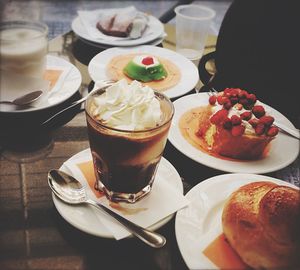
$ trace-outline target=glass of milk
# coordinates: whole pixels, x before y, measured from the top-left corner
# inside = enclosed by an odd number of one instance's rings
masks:
[[[26,77],[33,77],[42,79],[44,73],[46,68],[46,61],[48,38],[48,28],[46,24],[40,22],[30,21],[4,21],[0,23],[0,72],[4,74],[8,74],[12,75],[16,73],[19,75]]]

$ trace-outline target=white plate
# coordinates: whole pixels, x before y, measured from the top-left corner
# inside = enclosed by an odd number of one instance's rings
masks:
[[[59,79],[57,83],[49,93],[47,96],[43,97],[32,105],[30,108],[22,110],[16,110],[6,111],[4,108],[3,112],[16,113],[20,113],[33,111],[37,111],[55,106],[63,102],[69,98],[73,95],[78,91],[82,81],[82,77],[80,71],[72,64],[66,60],[62,58],[50,55],[47,55],[47,68],[56,67],[58,68],[61,67],[66,70],[62,73],[62,79]]]
[[[109,238],[113,238],[113,235],[108,231],[104,225],[99,222],[99,218],[101,219],[104,215],[101,211],[97,212],[93,211],[92,206],[88,205],[84,205],[72,206],[64,203],[60,200],[52,193],[52,198],[55,206],[60,214],[64,219],[75,227],[85,232],[95,236]],[[159,175],[154,182],[161,177],[168,176],[164,178],[164,179],[170,182],[172,186],[178,190],[182,195],[183,191],[183,187],[181,179],[178,173],[171,163],[164,158],[162,158],[158,168],[157,174]],[[149,229],[154,230],[158,229],[169,221],[176,214],[173,214],[156,223],[149,227]],[[82,151],[77,154],[68,160],[76,159],[85,155],[86,151]],[[68,169],[63,165],[59,168],[69,173]]]
[[[178,211],[176,215],[175,226],[175,232],[178,245],[183,258],[189,269],[218,269],[202,252],[208,245],[222,233],[221,217],[225,201],[232,192],[243,185],[257,181],[270,181],[282,185],[290,186],[295,188],[295,186],[289,183],[273,178],[261,175],[249,174],[225,174],[210,178],[198,184],[189,191],[185,196],[190,202],[189,206]]]
[[[93,57],[88,66],[88,70],[91,77],[93,81],[110,79],[107,75],[107,70],[106,69],[108,64],[112,58],[118,55],[133,53],[144,53],[156,55],[159,57],[165,58],[175,64],[180,70],[181,74],[181,78],[179,82],[174,86],[162,92],[170,98],[174,98],[185,94],[191,90],[195,87],[199,79],[198,71],[196,66],[189,60],[183,56],[171,50],[159,47],[152,46],[148,45],[144,45],[140,46],[128,48],[111,48],[104,51],[100,53]]]
[[[113,46],[97,43],[87,40],[81,37],[79,37],[80,40],[85,43],[92,46],[97,47],[101,49],[108,49],[112,47],[113,47]],[[165,35],[162,35],[164,36],[155,39],[150,42],[147,43],[147,45],[150,45],[155,46],[161,44],[163,42]]]
[[[199,94],[191,94],[178,99],[174,102],[175,112],[171,126],[168,139],[183,154],[197,162],[212,168],[226,172],[245,173],[267,173],[281,169],[292,163],[297,157],[299,153],[299,140],[296,139],[282,133],[279,133],[275,139],[271,143],[270,151],[266,157],[260,160],[246,161],[233,161],[216,158],[200,150],[193,146],[183,137],[179,128],[179,121],[182,115],[187,111],[196,107],[208,105],[208,93],[201,93]],[[284,124],[290,128],[294,128],[293,124],[284,116],[279,112],[267,105],[263,104],[268,112],[279,122]]]
[[[113,46],[134,46],[148,43],[158,38],[163,35],[164,31],[164,27],[162,23],[156,18],[150,15],[149,16],[149,22],[148,27],[145,32],[140,38],[136,39],[130,39],[124,38],[124,40],[120,40],[120,39],[113,41],[109,40],[97,39],[90,36],[83,25],[79,17],[78,15],[72,22],[72,26],[71,24],[72,29],[76,35],[86,40],[96,43],[108,45]]]

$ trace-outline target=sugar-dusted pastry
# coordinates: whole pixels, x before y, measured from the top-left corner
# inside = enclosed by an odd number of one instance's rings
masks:
[[[300,252],[300,193],[299,189],[284,186],[264,181],[260,181],[245,185],[233,192],[225,204],[222,215],[222,219],[223,231],[231,246],[246,264],[255,269],[300,269],[300,262],[299,258]]]

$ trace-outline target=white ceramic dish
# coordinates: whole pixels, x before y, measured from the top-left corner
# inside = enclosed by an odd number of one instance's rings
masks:
[[[108,49],[112,47],[114,47],[109,45],[94,42],[87,40],[79,36],[79,39],[83,42],[89,45],[102,49]],[[158,45],[162,43],[164,39],[165,35],[162,36],[157,38],[147,43],[147,45],[157,46]]]
[[[135,39],[129,39],[125,38],[120,40],[120,39],[114,41],[94,38],[89,35],[82,23],[79,16],[77,16],[72,22],[72,26],[71,24],[72,29],[76,35],[86,40],[96,43],[112,46],[134,46],[148,43],[158,38],[163,35],[164,31],[164,27],[162,23],[156,18],[150,15],[149,16],[149,22],[148,27],[144,34],[139,38]]]
[[[104,80],[110,79],[106,72],[106,68],[111,59],[116,56],[119,55],[134,53],[141,53],[152,54],[166,59],[174,63],[180,70],[181,74],[181,78],[178,84],[162,92],[170,98],[174,98],[185,94],[193,89],[196,85],[199,80],[199,77],[197,67],[189,60],[183,56],[171,50],[163,48],[147,45],[142,46],[133,47],[127,48],[123,48],[117,47],[108,49],[100,53],[93,57],[88,66],[88,70],[91,77],[93,81]]]
[[[197,162],[212,168],[226,172],[245,173],[267,173],[281,169],[289,165],[296,159],[299,154],[299,140],[298,140],[280,132],[272,142],[270,150],[267,156],[260,160],[246,161],[233,161],[217,158],[199,150],[188,142],[183,136],[179,128],[179,121],[181,116],[188,110],[201,106],[206,106],[208,103],[208,93],[200,93],[198,94],[191,94],[178,99],[174,102],[175,112],[170,130],[168,139],[178,150],[188,157]],[[282,114],[264,103],[265,108],[275,117],[276,121],[284,124],[289,127],[294,128],[291,122]]]
[[[65,101],[73,95],[78,91],[82,81],[82,77],[80,71],[72,64],[66,60],[62,58],[50,55],[47,55],[47,68],[52,68],[54,67],[58,69],[61,67],[64,71],[62,77],[53,88],[49,93],[46,98],[42,98],[36,102],[32,104],[32,107],[22,110],[17,110],[9,111],[9,113],[15,113],[17,114],[25,112],[38,111],[55,106]],[[5,101],[5,97],[3,93],[3,98]],[[6,110],[2,110],[3,112],[7,112]]]
[[[218,269],[202,252],[206,247],[222,233],[221,217],[225,201],[231,193],[241,186],[251,182],[262,181],[270,181],[282,185],[296,187],[291,184],[277,179],[261,175],[249,174],[225,174],[210,178],[198,184],[189,191],[186,195],[186,197],[190,202],[189,206],[178,211],[176,215],[175,226],[176,239],[183,258],[189,269]]]
[[[113,238],[113,235],[108,231],[104,225],[99,222],[99,218],[101,220],[105,214],[100,211],[93,211],[93,206],[87,205],[82,205],[74,206],[64,203],[60,200],[53,194],[52,196],[54,204],[60,214],[64,219],[75,227],[85,232],[95,236],[107,238]],[[154,182],[161,177],[170,182],[174,188],[176,188],[182,195],[183,191],[183,187],[181,179],[178,173],[171,163],[164,158],[162,158],[157,172],[158,176]],[[168,222],[176,214],[173,214],[160,221],[150,227],[151,230],[155,230],[159,228]],[[82,151],[77,154],[69,159],[70,162],[73,159],[77,159],[85,155],[86,151]],[[63,164],[60,169],[70,173],[66,167]]]

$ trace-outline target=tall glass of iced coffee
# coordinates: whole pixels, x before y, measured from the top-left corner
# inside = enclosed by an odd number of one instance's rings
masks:
[[[143,86],[138,82],[134,81],[129,85],[126,80],[122,80],[104,89],[101,89],[87,100],[85,106],[90,146],[93,158],[94,167],[96,178],[96,189],[103,191],[109,200],[133,203],[140,199],[150,192],[152,187],[159,162],[163,153],[174,111],[173,103],[163,94],[153,91],[151,88]]]

